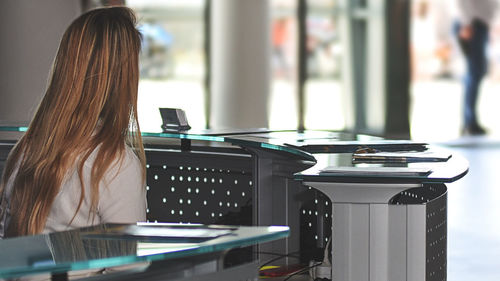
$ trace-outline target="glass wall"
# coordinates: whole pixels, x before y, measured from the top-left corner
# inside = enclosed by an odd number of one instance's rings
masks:
[[[296,129],[298,124],[297,75],[298,51],[298,47],[297,16],[296,11],[297,5],[296,1],[284,0],[270,0],[271,16],[270,24],[271,36],[271,65],[272,69],[269,119],[269,127],[273,129]]]
[[[461,124],[462,93],[460,82],[460,78],[463,71],[463,62],[452,34],[452,27],[453,17],[449,9],[452,3],[447,0],[417,0],[412,3],[411,33],[410,42],[412,58],[412,76],[411,93],[412,97],[411,114],[411,134],[414,139],[434,140],[439,141],[458,137]]]
[[[204,82],[206,71],[204,45],[204,10],[206,4],[204,0],[127,0],[125,4],[135,10],[139,19],[139,28],[143,36],[143,46],[140,59],[140,69],[141,77],[139,85],[139,97],[138,106],[140,123],[142,131],[158,131],[162,122],[161,117],[157,108],[161,107],[178,108],[184,109],[190,124],[192,128],[201,129],[205,127],[206,120],[205,113],[205,102],[206,98]]]
[[[336,12],[336,0],[310,0],[307,2],[306,35],[307,40],[306,45],[307,80],[305,86],[305,127],[309,129],[343,129],[345,125],[341,99],[341,69],[342,49]]]
[[[305,17],[305,46],[306,54],[301,62],[299,55],[299,20],[298,1],[282,0],[270,0],[271,66],[271,88],[269,96],[269,127],[273,129],[296,129],[299,125],[299,107],[304,109],[304,126],[308,129],[343,129],[345,125],[341,97],[341,65],[342,51],[336,14],[336,0],[305,0],[307,11]],[[156,108],[163,107],[181,108],[185,110],[191,126],[197,129],[204,128],[206,124],[206,105],[207,101],[205,79],[209,67],[206,63],[204,46],[206,25],[204,13],[210,0],[127,0],[125,4],[135,10],[139,18],[140,23],[139,27],[144,36],[143,49],[141,55],[141,78],[139,86],[139,115],[142,131],[155,131],[160,129],[161,118]],[[306,77],[301,86],[298,77],[299,62],[306,64]],[[299,88],[303,93],[303,99],[299,99]]]
[[[446,141],[460,137],[463,124],[463,105],[464,95],[463,82],[465,67],[464,57],[457,43],[457,39],[453,32],[453,25],[457,18],[456,0],[415,0],[412,4],[411,32],[412,70],[412,76],[411,95],[412,99],[411,122],[411,130],[412,138],[430,141]],[[495,136],[500,134],[500,127],[497,122],[499,115],[497,106],[500,102],[500,81],[500,19],[497,13],[497,17],[490,27],[490,39],[487,52],[488,58],[488,75],[483,79],[480,90],[477,107],[477,113],[479,121],[486,129],[489,135]]]
[[[340,66],[341,48],[335,14],[336,10],[336,0],[309,0],[305,2],[306,15],[305,20],[306,31],[305,54],[304,60],[300,62],[299,46],[300,42],[298,29],[299,21],[298,1],[280,0],[271,0],[271,10],[272,73],[272,86],[270,112],[270,128],[280,129],[285,128],[297,128],[299,124],[299,106],[304,107],[304,126],[308,129],[342,129],[345,127],[341,102]],[[306,74],[305,85],[301,85],[298,76],[299,63],[306,64]],[[304,86],[304,100],[299,99],[299,88]],[[303,106],[298,104],[304,102]]]
[[[371,77],[373,73],[382,73],[380,61],[369,63],[359,55],[367,50],[364,44],[355,44],[353,38],[365,37],[373,33],[377,40],[382,40],[378,32],[360,33],[351,31],[347,22],[371,18],[373,13],[383,15],[381,8],[369,10],[358,7],[347,0],[268,0],[271,17],[270,21],[271,87],[269,95],[269,129],[329,129],[340,130],[353,127],[354,115],[365,110],[360,105],[364,99],[354,95],[353,84],[368,85],[370,92],[369,99],[378,99],[383,94],[373,95],[374,91],[382,92],[382,88],[362,81],[383,81],[377,77]],[[210,87],[209,63],[214,63],[206,56],[210,33],[209,18],[210,0],[117,0],[135,10],[139,18],[139,27],[144,36],[144,41],[140,64],[141,76],[139,87],[139,117],[143,131],[156,131],[160,129],[161,117],[157,108],[162,107],[184,108],[192,128],[199,129],[207,127],[207,112],[210,108],[207,91]],[[353,65],[365,71],[365,67],[373,67],[369,78],[358,77]],[[81,0],[95,5],[117,4],[112,0]],[[378,45],[372,48],[373,57],[382,57],[383,50]],[[383,101],[367,101],[381,112],[378,107]],[[383,25],[370,24],[371,29],[383,29]],[[383,0],[373,0],[369,3],[383,3]],[[360,114],[369,116],[372,121],[371,114]]]

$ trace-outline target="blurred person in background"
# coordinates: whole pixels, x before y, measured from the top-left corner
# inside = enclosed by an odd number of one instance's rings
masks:
[[[456,0],[455,6],[457,19],[453,26],[453,30],[466,61],[466,71],[464,79],[464,88],[465,94],[463,115],[464,121],[464,126],[462,130],[462,135],[486,135],[486,131],[478,122],[476,111],[476,106],[481,82],[487,71],[487,48],[489,40],[489,32],[495,16],[498,5],[497,0]]]

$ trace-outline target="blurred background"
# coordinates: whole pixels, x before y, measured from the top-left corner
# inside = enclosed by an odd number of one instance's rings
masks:
[[[464,60],[457,43],[452,33],[452,26],[456,15],[454,9],[456,0],[416,0],[412,2],[411,30],[412,72],[411,95],[412,99],[411,112],[411,133],[414,138],[442,141],[458,138],[460,134],[460,128],[462,124],[462,116],[463,96],[462,81],[465,69]],[[481,123],[485,126],[492,137],[497,138],[500,133],[500,127],[497,121],[499,117],[498,112],[500,76],[500,18],[498,14],[490,29],[490,39],[487,52],[489,64],[488,73],[481,86],[478,104],[478,117]]]
[[[206,97],[203,84],[207,68],[204,50],[204,12],[208,2],[201,0],[179,1],[159,1],[128,0],[126,4],[137,10],[142,21],[141,26],[145,39],[141,61],[141,123],[145,128],[159,117],[148,109],[155,105],[184,108],[188,111],[189,120],[194,128],[203,128],[206,124]],[[445,141],[459,138],[462,121],[461,113],[463,96],[461,82],[464,70],[464,61],[452,32],[453,14],[453,0],[416,0],[411,3],[410,35],[411,71],[409,120],[411,139],[433,141]],[[342,60],[344,49],[349,43],[341,36],[350,37],[339,27],[343,11],[338,0],[308,0],[305,18],[306,32],[306,52],[307,76],[304,82],[303,103],[303,126],[309,129],[346,129],[342,98],[343,90]],[[271,89],[269,97],[269,128],[275,129],[294,128],[298,127],[297,71],[298,65],[298,1],[282,0],[269,0],[271,16],[269,24],[271,39]],[[496,108],[500,101],[499,93],[500,67],[500,19],[492,26],[491,41],[488,53],[490,64],[490,71],[482,86],[478,107],[479,117],[491,136],[500,135],[500,127],[497,123]],[[374,13],[368,16],[376,18],[383,15]],[[184,93],[178,96],[179,89]],[[384,38],[377,38],[381,43]]]
[[[184,108],[192,129],[235,127],[267,127],[273,129],[314,129],[343,130],[395,138],[413,139],[446,146],[454,152],[464,155],[470,162],[470,172],[464,179],[448,185],[449,193],[448,279],[453,281],[466,280],[500,280],[500,265],[497,257],[500,250],[500,205],[497,201],[500,182],[495,175],[500,162],[500,110],[500,14],[490,29],[490,43],[488,47],[489,71],[481,86],[478,104],[478,118],[488,131],[486,136],[465,138],[460,135],[462,124],[464,59],[452,34],[456,0],[45,0],[1,0],[0,5],[0,121],[8,123],[28,123],[43,95],[52,61],[64,29],[76,16],[89,9],[106,5],[124,4],[136,10],[144,40],[140,61],[139,118],[142,131],[160,131],[161,121],[158,107]]]
[[[261,0],[257,1],[227,0],[77,0],[68,1],[54,0],[36,4],[32,0],[2,1],[0,32],[4,38],[0,47],[0,57],[2,61],[0,91],[4,102],[0,103],[0,120],[25,122],[29,121],[43,93],[51,64],[60,36],[68,22],[83,11],[104,5],[124,4],[134,9],[139,17],[139,28],[144,36],[140,62],[139,113],[141,127],[146,131],[158,131],[162,122],[157,107],[171,107],[184,109],[193,129],[229,127],[267,127],[273,129],[312,129],[345,130],[394,138],[407,138],[437,142],[448,142],[459,138],[462,124],[464,59],[452,34],[452,24],[455,19],[454,0]],[[500,16],[490,29],[488,51],[489,71],[481,86],[478,104],[479,122],[485,125],[490,139],[497,139],[500,134],[496,111],[500,76]],[[17,83],[20,77],[30,83]]]
[[[347,73],[355,71],[343,65],[347,53],[356,52],[352,36],[343,24],[347,15],[345,0],[305,0],[306,10],[302,16],[298,10],[301,1],[279,0],[269,0],[270,19],[269,23],[271,51],[271,83],[268,99],[269,129],[293,129],[299,127],[310,129],[349,129],[346,105],[347,94],[355,95],[346,88]],[[206,74],[209,68],[205,50],[207,0],[174,1],[129,0],[125,3],[137,11],[141,20],[141,30],[145,37],[141,61],[140,108],[141,125],[145,129],[156,130],[159,116],[151,107],[176,107],[186,109],[192,128],[206,128],[208,121],[207,111]],[[462,121],[463,94],[461,81],[464,73],[464,61],[452,32],[454,17],[453,0],[413,0],[409,7],[410,82],[409,87],[409,133],[412,139],[441,142],[459,138]],[[478,104],[479,119],[494,139],[500,134],[500,127],[497,123],[496,108],[500,101],[499,93],[500,67],[500,20],[496,20],[492,29],[488,55],[490,64],[488,77],[483,81]],[[379,20],[384,16],[381,3],[365,3],[371,1],[354,1],[365,7],[373,5],[364,17],[367,22]],[[376,35],[366,41],[374,48],[384,44],[384,37]],[[299,52],[299,36],[305,36],[305,57],[301,60]],[[359,79],[375,80],[381,77],[368,69]],[[305,63],[306,75],[301,81],[298,73],[299,63]],[[299,20],[305,21],[305,35],[299,34]],[[370,53],[364,50],[365,61],[369,61]],[[301,96],[296,95],[300,86]],[[370,89],[376,93],[380,89]],[[372,30],[375,34],[383,32]]]
[[[140,106],[141,125],[144,129],[157,130],[158,114],[150,109],[156,107],[176,107],[185,109],[192,128],[205,128],[207,123],[207,95],[204,83],[208,69],[205,46],[207,28],[203,25],[210,23],[205,14],[209,2],[202,0],[174,1],[155,1],[129,0],[125,3],[136,10],[141,20],[140,28],[145,36],[141,61]],[[342,107],[340,78],[341,68],[341,45],[337,23],[336,0],[308,1],[309,9],[306,16],[307,40],[307,81],[305,81],[305,100],[304,125],[311,129],[345,129]],[[295,129],[298,125],[297,98],[298,36],[297,1],[281,0],[269,1],[270,18],[269,22],[270,48],[271,86],[268,98],[269,128],[276,129]]]

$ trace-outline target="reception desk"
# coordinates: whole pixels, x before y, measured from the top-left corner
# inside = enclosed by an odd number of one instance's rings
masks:
[[[430,170],[422,174],[412,174],[384,173],[368,174],[347,172],[343,173],[330,173],[322,171],[326,166],[345,167],[352,167],[352,154],[340,154],[332,155],[315,155],[324,163],[299,173],[295,177],[306,185],[321,191],[332,201],[332,249],[331,254],[333,258],[332,269],[333,280],[405,280],[409,281],[426,280],[446,280],[447,258],[447,189],[445,184],[458,180],[468,172],[468,162],[458,155],[453,155],[446,161],[384,164],[384,168],[393,166],[393,170],[404,167]],[[380,164],[358,164],[360,169],[379,165]],[[429,150],[443,151],[435,147],[428,147]]]
[[[152,222],[194,222],[210,224],[264,225],[289,225],[291,232],[288,238],[258,246],[258,251],[285,254],[300,252],[301,261],[321,260],[328,240],[332,240],[332,272],[334,280],[442,280],[446,273],[446,183],[458,180],[468,172],[468,162],[457,154],[446,161],[434,162],[383,164],[352,163],[353,152],[362,147],[385,151],[433,151],[441,148],[403,140],[386,140],[376,137],[345,132],[319,131],[273,131],[259,129],[254,131],[143,132],[147,157],[148,220]],[[397,169],[403,167],[428,167],[430,172],[424,175],[370,174],[323,173],[325,167],[369,167],[384,166],[390,169],[391,165]],[[3,143],[3,151],[8,150],[13,144]],[[11,133],[18,127],[7,128]]]

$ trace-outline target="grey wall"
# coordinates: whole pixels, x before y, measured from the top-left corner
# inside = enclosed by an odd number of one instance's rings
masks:
[[[52,62],[56,52],[62,34],[71,21],[80,14],[80,0],[0,0],[0,7],[0,121],[17,122],[28,122],[32,117],[40,100],[44,93]]]

